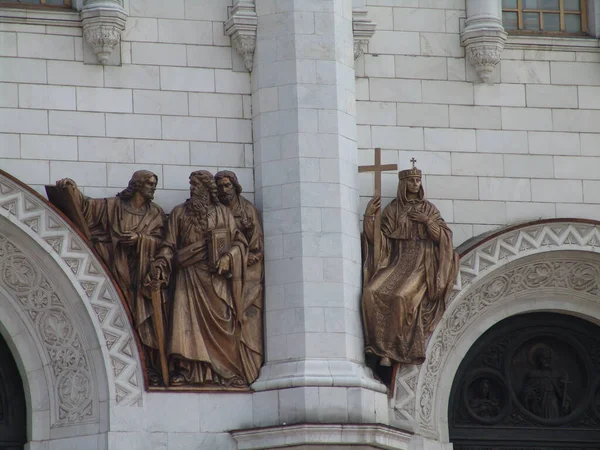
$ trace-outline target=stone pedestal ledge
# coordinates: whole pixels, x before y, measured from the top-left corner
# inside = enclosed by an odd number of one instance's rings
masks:
[[[91,1],[85,2],[81,14],[84,38],[91,47],[96,55],[97,59],[100,64],[107,64],[110,55],[116,47],[120,51],[121,34],[124,29],[128,15],[121,5],[119,1],[103,0],[105,1]]]
[[[359,387],[381,393],[387,393],[386,386],[374,379],[370,369],[353,361],[345,360],[321,359],[305,359],[296,361],[271,362],[262,367],[259,378],[253,383],[252,388],[257,391],[307,386],[316,387],[330,386],[337,387]]]
[[[407,450],[412,436],[409,432],[377,424],[349,425],[301,424],[296,425],[232,431],[231,434],[236,441],[240,450],[282,449],[291,447],[296,448],[303,448],[307,446],[319,445],[319,448],[330,447],[340,449],[359,445],[364,449],[372,449]]]

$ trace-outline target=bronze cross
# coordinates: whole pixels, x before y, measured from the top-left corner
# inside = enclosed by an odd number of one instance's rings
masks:
[[[362,166],[358,168],[359,173],[371,172],[375,172],[375,189],[374,196],[381,196],[381,173],[384,171],[397,170],[397,165],[393,164],[381,165],[381,148],[374,148],[375,161],[374,165]]]
[[[397,165],[393,164],[381,165],[381,148],[375,148],[375,161],[374,165],[366,166],[359,166],[358,171],[360,173],[371,172],[375,172],[375,188],[374,197],[381,196],[381,173],[384,171],[397,170]],[[375,214],[374,221],[373,248],[374,253],[374,266],[375,268],[379,261],[381,242],[381,236],[380,232],[381,226],[381,211],[379,208]]]
[[[412,167],[415,168],[415,165],[417,161],[416,158],[412,157],[414,158],[411,158],[410,162],[412,163]]]

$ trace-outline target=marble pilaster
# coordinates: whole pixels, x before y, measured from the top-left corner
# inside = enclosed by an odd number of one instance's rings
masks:
[[[352,407],[352,422],[387,422],[387,403],[384,386],[375,380],[364,364],[363,340],[359,306],[361,271],[360,236],[359,230],[354,57],[351,0],[257,0],[258,31],[252,76],[256,201],[262,211],[265,235],[266,300],[265,305],[266,363],[253,387],[257,391],[291,388],[279,394],[279,421],[286,419],[288,424],[318,419],[322,422],[347,423]]]

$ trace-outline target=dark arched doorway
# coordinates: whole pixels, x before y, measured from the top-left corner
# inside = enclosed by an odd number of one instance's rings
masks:
[[[465,356],[454,379],[449,404],[449,422],[450,440],[454,445],[454,450],[600,450],[600,327],[579,318],[553,313],[532,313],[512,317],[499,322],[480,337]]]
[[[26,413],[25,398],[22,381],[14,359],[5,341],[0,336],[0,450],[22,450],[26,440]]]

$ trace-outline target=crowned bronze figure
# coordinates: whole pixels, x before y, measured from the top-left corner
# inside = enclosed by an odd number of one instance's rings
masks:
[[[412,159],[413,167],[398,173],[399,179],[396,198],[382,211],[380,220],[377,220],[381,205],[381,198],[378,192],[367,205],[364,220],[363,247],[363,281],[362,310],[367,358],[378,373],[378,366],[391,367],[396,364],[422,364],[425,359],[425,348],[428,338],[445,310],[445,302],[455,282],[459,264],[458,256],[453,250],[452,233],[435,206],[426,199],[421,182],[422,172],[413,165],[417,161]]]

